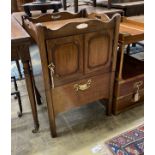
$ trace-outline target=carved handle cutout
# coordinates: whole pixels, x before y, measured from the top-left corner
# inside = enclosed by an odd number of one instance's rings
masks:
[[[101,19],[101,16],[97,15],[96,16],[95,15],[96,19]]]
[[[88,27],[88,24],[84,23],[80,24],[75,27],[78,29],[84,29]]]
[[[57,19],[61,18],[61,15],[52,15],[51,18],[53,19]]]
[[[88,83],[82,84],[75,84],[74,87],[75,91],[80,91],[78,90],[83,91],[84,91],[90,88],[92,80],[91,82],[91,79],[90,79],[86,82]]]

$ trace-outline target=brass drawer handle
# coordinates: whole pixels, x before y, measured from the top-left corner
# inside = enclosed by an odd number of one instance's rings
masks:
[[[75,84],[74,87],[75,91],[80,91],[78,90],[83,91],[84,91],[90,88],[92,80],[91,82],[91,79],[90,79],[86,82],[88,83],[83,84],[79,85],[81,84]]]
[[[135,88],[136,86],[137,91],[136,89],[136,93],[134,93],[133,97],[132,102],[138,102],[140,100],[140,96],[139,89],[140,91],[140,86],[142,86],[143,82],[144,81],[138,81],[140,82],[136,82],[134,85]]]
[[[55,66],[52,61],[48,66],[49,70],[50,68],[51,75],[52,87],[54,90],[54,80],[53,78],[54,74],[54,70]]]
[[[138,90],[135,94],[134,93],[131,101],[134,102],[134,103],[139,101],[141,97],[139,93],[139,92]]]
[[[136,82],[134,85],[134,87],[137,87],[138,88],[143,85],[143,81],[138,81],[140,82]]]

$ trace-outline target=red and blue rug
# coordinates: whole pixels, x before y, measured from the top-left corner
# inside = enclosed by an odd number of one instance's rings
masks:
[[[114,155],[143,155],[144,153],[144,125],[141,125],[134,129],[126,132],[107,141],[106,143]]]

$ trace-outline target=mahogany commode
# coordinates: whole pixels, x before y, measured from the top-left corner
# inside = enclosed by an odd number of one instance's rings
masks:
[[[106,6],[110,9],[112,8],[121,9],[124,11],[124,15],[127,16],[132,16],[137,15],[144,14],[144,0],[107,0],[106,2],[106,0],[102,2],[103,4],[101,5]]]
[[[118,34],[120,18],[120,15],[115,15],[111,20],[105,15],[92,14],[88,15],[85,10],[83,10],[77,14],[71,14],[66,12],[43,15],[37,18],[23,17],[23,26],[29,33],[37,43],[39,47],[38,55],[40,56],[40,74],[34,77],[36,86],[44,101],[47,100],[47,105],[52,136],[56,137],[56,131],[55,118],[58,113],[68,110],[72,108],[98,100],[104,99],[108,100],[107,105],[107,114],[111,114],[112,106],[113,87],[114,81],[116,63],[117,53]],[[33,57],[32,60],[32,67],[36,67],[33,64]]]

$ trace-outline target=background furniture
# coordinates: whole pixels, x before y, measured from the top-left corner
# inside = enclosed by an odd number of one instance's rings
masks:
[[[15,99],[18,99],[19,109],[20,111],[17,113],[19,118],[20,117],[22,116],[22,106],[20,92],[19,93],[18,88],[15,76],[12,76],[11,79],[12,82],[13,80],[15,91],[10,93],[12,94],[10,95],[15,95]]]
[[[62,8],[62,4],[61,1],[49,1],[41,3],[42,2],[35,1],[37,2],[27,3],[23,4],[24,10],[27,15],[31,17],[33,15],[29,12],[32,10],[41,10],[42,13],[46,13],[48,9],[53,9],[54,11],[52,12],[58,12],[59,9]]]
[[[11,0],[11,14],[13,12],[17,12],[18,11],[17,0]]]
[[[11,17],[11,60],[14,60],[21,59],[23,65],[25,80],[26,80],[26,84],[30,101],[31,105],[32,112],[34,123],[35,128],[33,131],[33,132],[37,132],[39,128],[39,123],[37,114],[37,110],[36,106],[34,90],[33,79],[31,67],[29,50],[29,46],[31,42],[30,41],[30,37],[22,27],[15,19],[14,17]]]
[[[14,1],[18,2],[17,3],[17,7],[18,11],[23,11],[23,4],[33,2],[36,0],[13,0]],[[12,0],[11,0],[11,1],[12,1]]]
[[[106,0],[108,1],[102,0],[104,1],[99,3],[104,3],[101,5],[106,6],[110,9],[112,8],[123,9],[125,17],[126,16],[132,16],[137,15],[144,14],[144,0]]]
[[[34,77],[36,86],[40,93],[47,102],[51,132],[52,136],[56,137],[56,129],[55,118],[58,113],[68,110],[72,108],[98,100],[103,99],[107,99],[107,114],[111,114],[113,87],[115,73],[118,35],[120,16],[116,15],[110,21],[107,16],[94,14],[87,15],[86,11],[82,10],[77,14],[72,14],[65,12],[61,13],[49,14],[43,15],[37,18],[23,17],[23,25],[24,27],[34,39],[37,43],[39,47],[38,55],[40,55],[40,75]],[[32,67],[33,65],[33,57],[32,59]]]
[[[16,12],[20,11],[18,9],[17,3],[17,0],[11,0],[11,13]],[[13,61],[17,62],[16,63],[17,69],[19,74],[19,78],[22,79],[22,75],[19,63],[19,59]]]
[[[77,13],[79,11],[78,6],[78,0],[74,0],[74,12]],[[67,0],[63,0],[63,4],[64,10],[67,10],[67,4],[66,6]],[[96,7],[96,0],[92,0],[93,2],[93,6]]]
[[[142,23],[123,18],[123,20],[120,25],[119,42],[119,49],[117,63],[116,76],[114,93],[113,104],[113,113],[116,114],[121,112],[136,105],[140,103],[144,100],[144,62],[124,53],[125,47],[125,45],[135,43],[139,41],[143,41],[144,39],[144,24]]]

